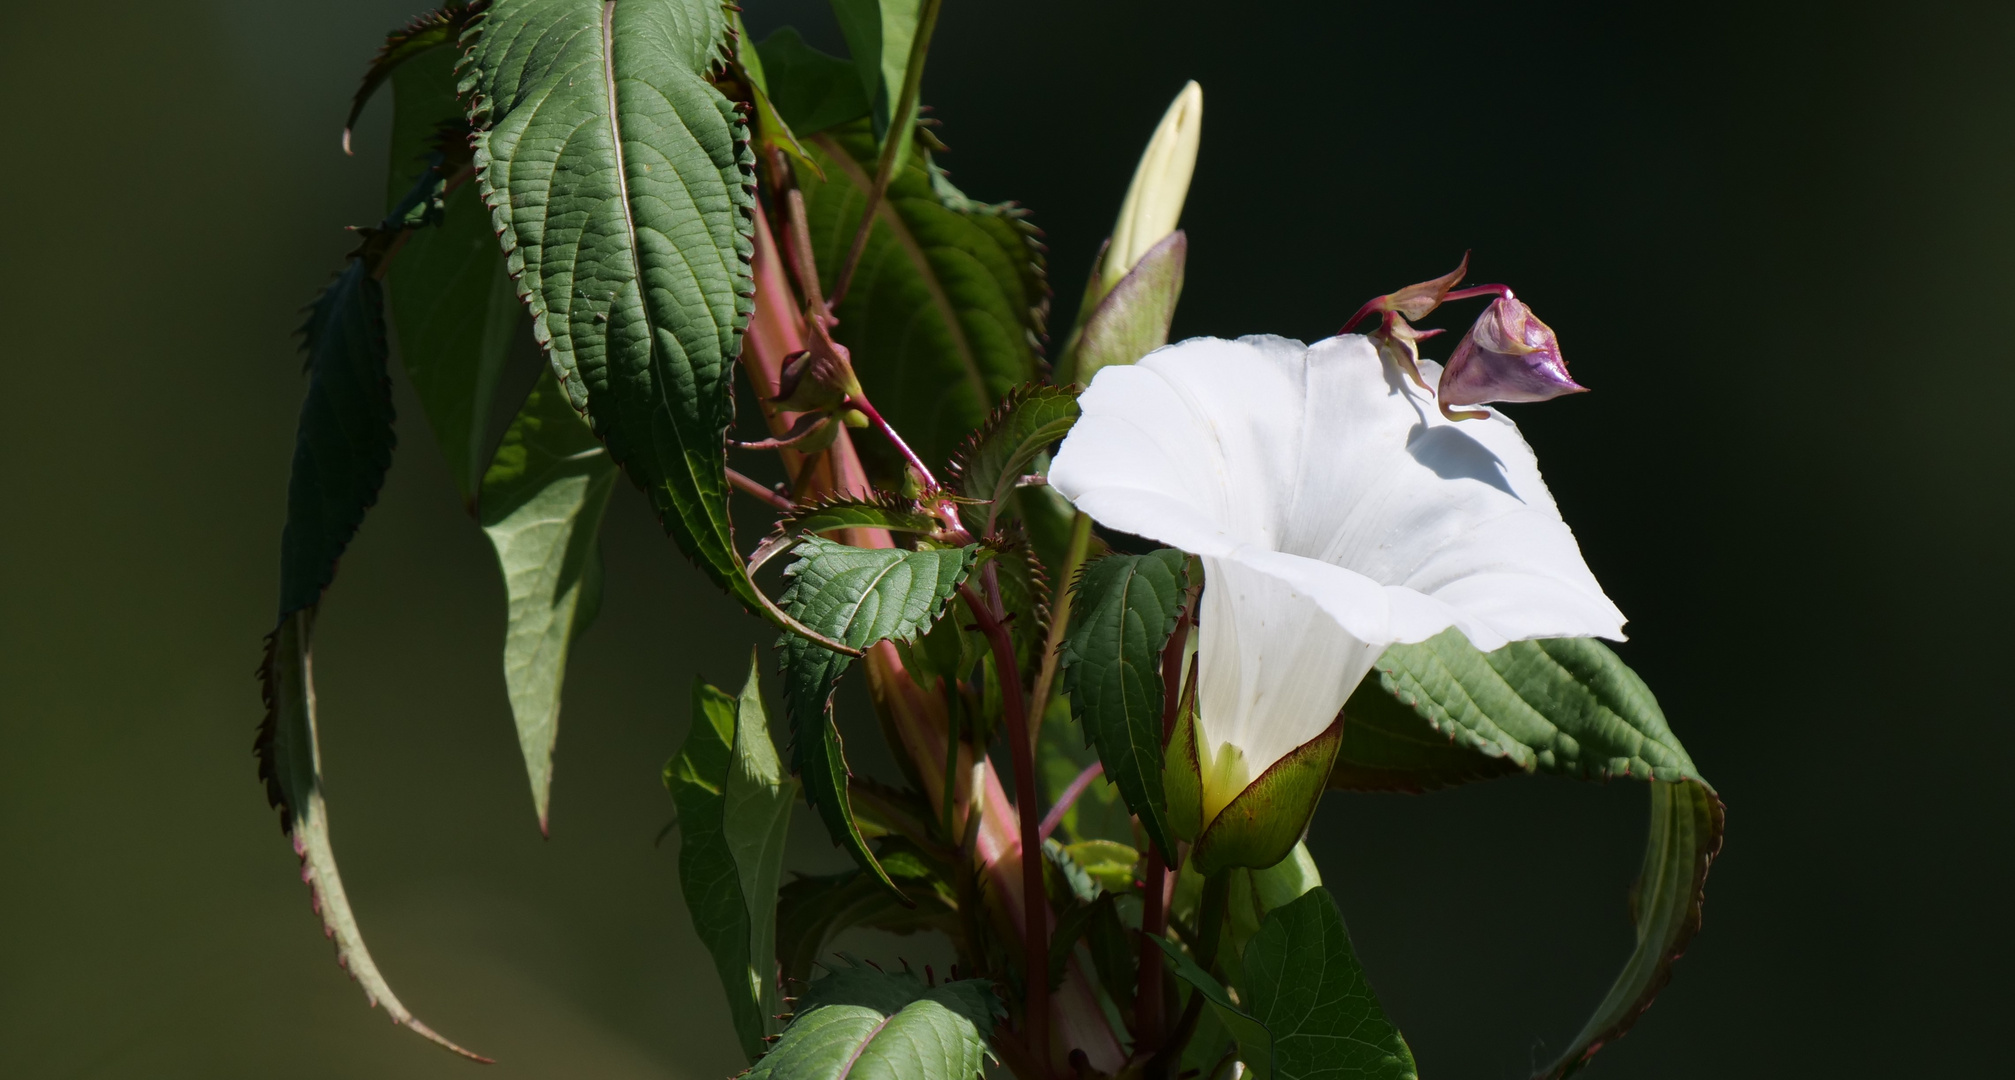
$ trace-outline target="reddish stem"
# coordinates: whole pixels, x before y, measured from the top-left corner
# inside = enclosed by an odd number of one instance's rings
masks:
[[[1443,302],[1465,299],[1489,295],[1509,300],[1514,298],[1512,290],[1507,286],[1500,284],[1483,284],[1450,291],[1443,296]]]
[[[1136,1054],[1159,1049],[1163,1036],[1164,1008],[1163,968],[1164,954],[1154,940],[1165,935],[1167,914],[1166,899],[1167,866],[1160,848],[1150,845],[1143,881],[1143,903],[1134,1024]]]
[[[1338,332],[1339,335],[1349,333],[1356,325],[1375,312],[1383,310],[1382,305],[1386,298],[1382,296],[1365,303],[1342,327]]]
[[[844,404],[859,411],[868,418],[869,422],[891,442],[907,462],[918,474],[927,489],[935,489],[937,484],[930,470],[865,396],[861,395],[850,395]]]
[[[726,476],[731,485],[744,492],[756,497],[785,512],[793,511],[795,507],[791,501],[759,482],[729,467],[726,471]]]
[[[1004,718],[1012,756],[1020,837],[1025,919],[1024,948],[1024,975],[1026,994],[1024,1039],[1041,1072],[1049,1072],[1049,950],[1048,905],[1042,877],[1041,831],[1036,808],[1033,749],[1029,739],[1021,683],[1010,637],[997,612],[969,586],[961,583],[959,592],[989,643],[1000,677]]]
[[[1102,763],[1095,762],[1083,770],[1060,795],[1043,817],[1038,830],[1038,841],[1047,840],[1064,816],[1093,781],[1102,775]]]

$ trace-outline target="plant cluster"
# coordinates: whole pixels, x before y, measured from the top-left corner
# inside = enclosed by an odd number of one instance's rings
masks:
[[[1633,1024],[1694,932],[1725,814],[1641,682],[1597,637],[1620,638],[1623,620],[1587,569],[1514,425],[1490,404],[1574,393],[1556,335],[1503,285],[1459,287],[1468,267],[1370,301],[1334,339],[1167,342],[1189,252],[1178,222],[1199,147],[1203,93],[1190,83],[1150,140],[1072,325],[1051,357],[1044,247],[1023,209],[969,199],[933,160],[943,147],[919,100],[940,0],[832,0],[851,57],[825,56],[788,29],[753,43],[719,0],[481,0],[447,5],[391,34],[356,95],[351,123],[378,89],[394,94],[387,212],[312,306],[304,331],[308,378],[288,494],[279,624],[267,642],[259,763],[340,961],[395,1021],[462,1054],[403,1007],[372,961],[336,871],[317,753],[310,642],[316,609],[392,461],[391,339],[466,502],[494,546],[509,601],[503,667],[541,829],[546,828],[563,672],[604,588],[596,537],[619,473],[643,490],[683,555],[776,631],[786,754],[777,750],[758,661],[734,690],[695,683],[690,734],[663,774],[678,811],[680,885],[755,1076],[961,1080],[997,1063],[1023,1078],[1409,1076],[1413,1054],[1381,1009],[1302,839],[1326,791],[1414,791],[1531,772],[1646,781],[1653,807],[1642,877],[1632,899],[1639,945],[1583,1031],[1545,1074],[1563,1077]],[[836,956],[835,938],[854,927],[943,935],[959,959],[951,971],[886,971]],[[834,718],[836,688],[860,668],[901,781],[856,776]],[[854,865],[839,874],[785,876],[785,836],[800,797]],[[1443,304],[1488,296],[1490,303],[1443,367],[1419,355],[1416,322]],[[549,364],[529,393],[506,395],[508,349],[526,319]]]

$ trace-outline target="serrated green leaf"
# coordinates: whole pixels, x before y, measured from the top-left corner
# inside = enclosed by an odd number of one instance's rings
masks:
[[[747,1080],[971,1080],[980,1076],[990,1055],[987,1037],[1004,1012],[990,982],[974,979],[947,982],[930,989],[909,973],[887,974],[863,967],[841,968],[809,985],[797,1002],[796,1015],[776,1046],[746,1074]]]
[[[991,565],[1009,623],[1007,627],[1017,664],[1023,673],[1033,673],[1039,665],[1040,654],[1047,641],[1051,587],[1043,568],[1019,530],[1019,526],[993,535],[983,547],[985,565]]]
[[[794,547],[804,536],[851,528],[871,528],[911,534],[926,534],[938,531],[942,526],[936,517],[915,508],[913,503],[893,495],[881,495],[870,499],[840,499],[798,507],[778,523],[777,529],[760,544],[748,560],[749,572],[753,574],[772,559]]]
[[[810,628],[859,650],[884,640],[913,641],[936,620],[973,565],[979,547],[911,551],[855,548],[814,537],[800,545],[796,561],[785,571],[789,584],[779,602],[784,610]],[[794,634],[786,634],[779,643],[796,772],[804,782],[807,800],[818,810],[831,838],[894,894],[901,895],[867,846],[856,823],[847,790],[849,772],[831,710],[831,698],[852,658]]]
[[[737,697],[696,680],[691,727],[681,752],[665,765],[664,781],[678,805],[681,839],[680,885],[696,932],[713,956],[742,1048],[752,1063],[765,1051],[765,1037],[780,1030],[774,1018],[780,1009],[775,961],[775,933],[779,878],[796,784],[784,775],[768,731],[753,653],[748,679]]]
[[[475,184],[463,183],[444,197],[437,225],[412,234],[385,276],[389,312],[401,360],[462,497],[472,504],[489,458],[498,385],[520,324],[522,308]],[[457,50],[440,46],[411,57],[393,73],[394,110],[387,197],[393,207],[422,171],[444,132],[450,142],[467,136],[462,107],[455,93]]]
[[[973,502],[960,508],[969,528],[981,536],[990,533],[1028,466],[1047,448],[1065,437],[1080,415],[1076,388],[1029,384],[1013,390],[961,450],[955,464],[960,492]]]
[[[1721,845],[1726,810],[1672,732],[1648,687],[1609,648],[1590,638],[1518,642],[1485,654],[1452,629],[1418,645],[1393,646],[1377,661],[1378,687],[1412,712],[1422,726],[1409,734],[1384,705],[1352,696],[1378,726],[1391,731],[1381,758],[1353,760],[1357,785],[1369,765],[1381,767],[1378,782],[1401,787],[1393,763],[1412,761],[1419,788],[1516,771],[1557,773],[1584,779],[1630,778],[1651,781],[1652,810],[1644,864],[1632,897],[1638,944],[1608,993],[1566,1052],[1540,1075],[1555,1079],[1576,1072],[1602,1046],[1624,1035],[1670,978],[1670,968],[1699,929],[1706,874]],[[1474,759],[1469,770],[1438,750],[1392,750],[1401,738],[1419,745],[1435,740]]]
[[[533,317],[533,327],[574,405],[586,411],[614,459],[648,492],[666,528],[686,554],[750,608],[782,620],[749,580],[733,541],[725,468],[726,433],[733,419],[732,368],[753,303],[753,160],[742,115],[705,77],[727,61],[728,14],[716,0],[666,0],[649,4],[605,4],[594,0],[497,0],[477,27],[461,89],[472,96],[475,158],[482,194]]]
[[[806,43],[796,29],[784,26],[754,46],[764,71],[765,88],[780,115],[800,137],[807,137],[832,127],[869,115],[869,99],[864,96],[852,62],[820,52]]]
[[[282,826],[292,840],[324,931],[334,944],[338,962],[363,989],[372,1006],[382,1006],[391,1020],[451,1051],[483,1062],[488,1060],[451,1042],[417,1019],[395,995],[367,948],[335,863],[321,776],[311,646],[314,606],[286,613],[269,639],[260,674],[266,711],[256,746],[270,803],[281,810]]]
[[[1184,600],[1186,556],[1176,550],[1162,549],[1146,555],[1111,555],[1088,565],[1080,580],[1069,632],[1062,645],[1061,664],[1073,714],[1097,748],[1107,778],[1113,782],[1151,840],[1166,854],[1176,851],[1168,830],[1162,777],[1164,692],[1161,671],[1162,653],[1175,626]]]
[[[397,75],[407,64],[418,57],[452,51],[444,47],[455,42],[480,7],[461,0],[450,0],[439,9],[415,17],[402,27],[391,32],[368,68],[354,97],[343,128],[343,147],[349,153],[352,131],[365,106],[380,86]]]
[[[548,373],[541,378],[507,432],[483,480],[479,510],[482,526],[496,553],[508,596],[503,663],[513,716],[542,832],[547,828],[553,755],[566,665],[572,644],[591,622],[599,608],[603,575],[597,534],[617,477],[606,453]]]
[[[836,340],[850,349],[855,372],[871,400],[927,462],[944,461],[985,418],[991,405],[1013,388],[1037,378],[1048,300],[1043,253],[1023,212],[1013,207],[978,204],[933,178],[920,149],[908,155],[892,179],[849,290],[837,308]],[[829,180],[823,183],[801,177],[815,254],[827,296],[856,232],[876,165],[876,141],[865,122],[855,122],[807,139]],[[877,440],[862,440],[863,452],[878,452]]]
[[[952,937],[960,931],[950,885],[938,879],[932,871],[902,857],[902,852],[885,852],[882,863],[911,904],[900,903],[873,876],[855,869],[833,875],[802,877],[783,886],[778,897],[776,953],[786,983],[804,983],[835,938],[849,928],[859,927],[906,935],[932,929]]]

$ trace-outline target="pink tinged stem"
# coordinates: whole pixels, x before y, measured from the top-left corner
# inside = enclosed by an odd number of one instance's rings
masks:
[[[1083,770],[1064,790],[1042,819],[1038,832],[1038,841],[1047,840],[1069,810],[1093,781],[1102,775],[1102,763],[1095,762]]]
[[[1365,303],[1342,327],[1338,332],[1339,335],[1351,332],[1353,328],[1373,313],[1380,311],[1386,298],[1382,296]]]
[[[1492,296],[1509,300],[1514,298],[1512,290],[1507,286],[1500,284],[1484,284],[1450,291],[1443,296],[1443,302],[1486,296]]]
[[[936,482],[930,470],[864,395],[853,395],[848,398],[845,404],[865,415],[871,424],[887,438],[903,457],[910,467],[916,471],[926,488],[936,488]]]
[[[795,509],[794,504],[788,499],[750,477],[730,468],[726,470],[727,479],[732,486],[767,503],[773,507],[787,513]]]

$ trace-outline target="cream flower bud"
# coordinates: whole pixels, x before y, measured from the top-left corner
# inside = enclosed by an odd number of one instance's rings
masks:
[[[1199,149],[1203,100],[1199,83],[1189,81],[1168,108],[1139,161],[1099,269],[1098,292],[1103,296],[1147,253],[1175,230],[1187,195]]]

